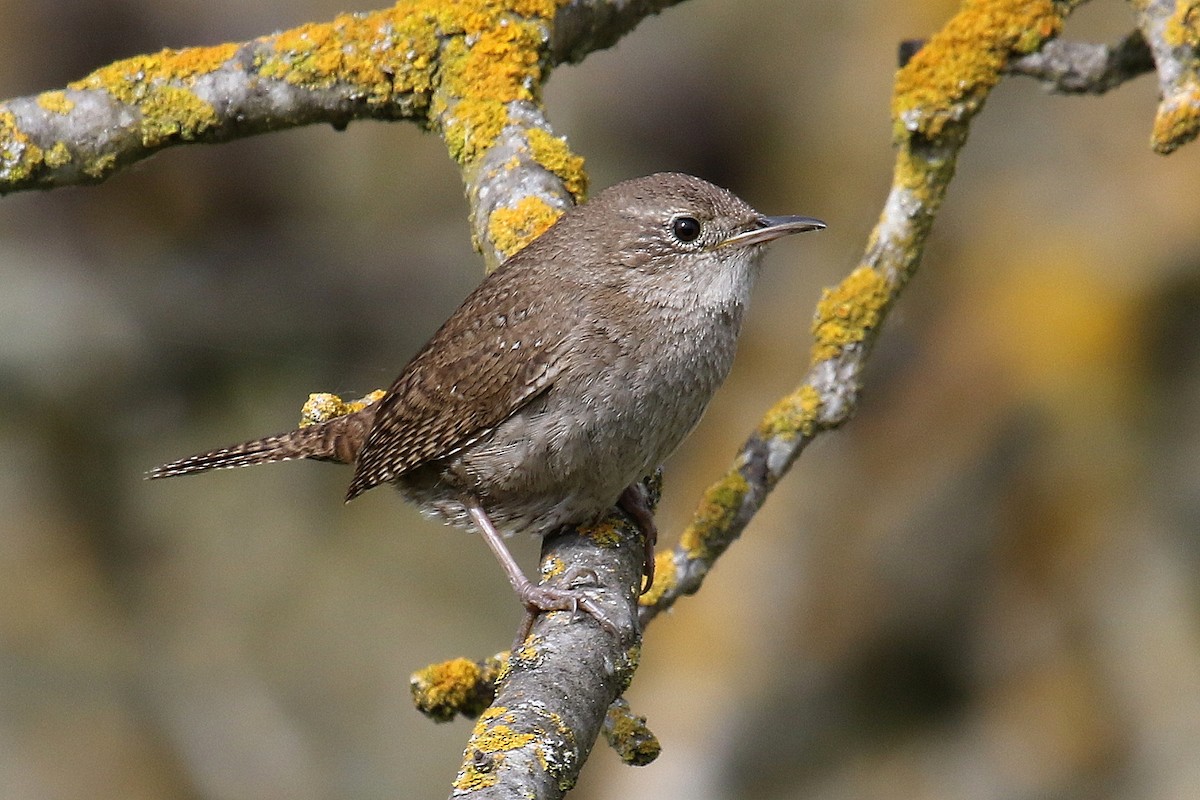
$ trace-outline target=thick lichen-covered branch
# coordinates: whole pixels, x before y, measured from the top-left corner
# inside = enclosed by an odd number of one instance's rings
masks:
[[[245,42],[163,51],[116,61],[63,88],[0,103],[0,193],[101,181],[124,167],[173,145],[221,142],[259,133],[321,122],[340,128],[357,119],[409,120],[436,130],[461,168],[471,204],[474,237],[491,268],[543,231],[565,208],[586,196],[584,164],[552,130],[541,106],[541,89],[552,66],[610,45],[645,17],[679,1],[605,2],[598,0],[401,0],[392,7],[368,13],[347,14]]]
[[[1073,4],[1039,0],[967,0],[957,14],[897,73],[892,104],[893,136],[898,149],[892,186],[861,262],[842,283],[824,293],[813,322],[809,372],[798,388],[773,406],[741,449],[729,471],[707,490],[692,520],[674,550],[658,554],[656,589],[641,598],[643,625],[682,596],[696,592],[717,558],[733,543],[801,452],[817,435],[845,423],[856,409],[862,370],[883,321],[919,264],[926,240],[955,169],[957,156],[967,137],[968,127],[1011,59],[1036,51],[1057,34]]]
[[[570,532],[547,539],[543,551],[543,579],[560,584],[574,574],[573,586],[587,590],[621,631],[615,636],[584,613],[558,612],[540,615],[529,636],[510,653],[490,707],[480,715],[464,753],[464,760],[453,786],[453,797],[492,798],[535,797],[548,799],[561,797],[573,784],[608,716],[608,710],[632,678],[640,656],[641,635],[637,620],[635,596],[642,566],[640,538],[631,525],[614,517],[591,530]],[[644,758],[652,748],[644,743],[637,755]]]
[[[1195,138],[1200,131],[1200,0],[1130,0],[1138,13],[1138,25],[1153,54],[1161,96],[1151,135],[1151,144],[1156,152],[1167,154]]]

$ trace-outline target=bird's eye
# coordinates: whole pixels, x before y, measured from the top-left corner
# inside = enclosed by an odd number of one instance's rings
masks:
[[[678,240],[684,243],[690,243],[696,240],[699,236],[701,232],[701,223],[693,217],[689,216],[680,216],[672,219],[672,233]]]

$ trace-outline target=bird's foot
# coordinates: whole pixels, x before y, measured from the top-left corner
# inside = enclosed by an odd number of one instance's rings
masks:
[[[524,580],[522,584],[514,583],[514,589],[526,609],[526,614],[516,637],[515,646],[519,646],[526,638],[539,614],[554,611],[569,611],[574,615],[582,610],[591,616],[606,630],[620,639],[621,630],[595,601],[580,588],[586,585],[595,585],[599,582],[594,571],[584,568],[577,568],[564,575],[565,587],[537,584]]]
[[[641,481],[628,485],[617,500],[618,508],[628,516],[641,533],[644,546],[644,556],[642,568],[643,582],[639,594],[645,594],[653,585],[655,573],[655,547],[657,540],[657,530],[646,489]]]

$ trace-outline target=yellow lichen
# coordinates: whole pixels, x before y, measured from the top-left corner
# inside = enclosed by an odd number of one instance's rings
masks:
[[[594,542],[603,547],[615,547],[619,545],[622,539],[620,523],[619,519],[612,515],[586,529],[586,532]]]
[[[555,577],[563,573],[566,568],[565,562],[560,557],[553,555],[545,560],[541,565],[540,571],[542,576],[547,579]]]
[[[139,130],[143,145],[149,148],[158,146],[173,138],[185,141],[192,141],[203,135],[206,130],[220,122],[213,106],[200,98],[190,90],[171,85],[153,86],[141,101],[142,120]]]
[[[470,743],[478,750],[487,753],[494,753],[507,751],[528,745],[530,741],[534,741],[534,733],[522,733],[503,723],[492,725],[490,718],[480,717]]]
[[[60,141],[55,143],[44,155],[44,162],[48,167],[55,168],[59,168],[71,162],[73,157],[68,146],[64,142]]]
[[[526,196],[511,207],[499,207],[493,211],[488,222],[488,235],[499,253],[506,259],[522,249],[539,236],[556,221],[562,212],[552,207],[542,199],[534,196]]]
[[[49,112],[61,115],[67,115],[75,106],[74,101],[68,99],[62,90],[44,92],[38,95],[36,99],[38,106]]]
[[[1157,152],[1164,155],[1172,152],[1180,146],[1194,139],[1200,131],[1200,86],[1190,84],[1186,89],[1161,102],[1157,111],[1152,129],[1151,146]]]
[[[813,364],[836,356],[845,346],[862,341],[868,332],[879,324],[891,295],[889,285],[882,274],[866,266],[860,266],[835,288],[826,290],[818,306],[812,329],[815,340],[810,357]]]
[[[536,162],[559,177],[576,202],[581,203],[586,199],[587,179],[584,169],[585,160],[571,151],[564,138],[555,136],[540,128],[532,128],[527,134],[530,152]]]
[[[634,715],[625,701],[619,700],[611,705],[606,714],[606,725],[605,732],[607,741],[624,763],[636,766],[643,766],[653,762],[661,752],[661,744],[647,726],[645,717]]]
[[[117,167],[117,159],[115,154],[111,153],[107,153],[98,156],[82,167],[83,173],[94,179],[99,179],[112,172]]]
[[[303,25],[270,38],[271,54],[260,54],[256,67],[262,75],[313,88],[351,83],[369,104],[389,101],[398,93],[413,93],[419,102],[432,100],[430,119],[441,128],[451,156],[463,164],[473,163],[495,140],[508,122],[507,104],[515,100],[535,100],[542,76],[541,54],[548,40],[547,22],[563,0],[457,0],[403,0],[389,9],[367,14],[344,14],[329,23]]]
[[[521,646],[510,651],[509,668],[513,668],[519,664],[524,667],[529,668],[535,667],[541,662],[543,655],[538,648],[539,637],[532,633],[522,642]]]
[[[467,750],[475,756],[468,760],[456,778],[453,785],[458,791],[468,791],[494,785],[498,777],[497,768],[503,761],[506,752],[527,746],[535,740],[535,734],[514,731],[508,723],[513,720],[506,707],[493,707],[482,714],[474,728]]]
[[[480,753],[480,761],[473,760],[468,761],[456,777],[452,785],[459,792],[469,792],[493,786],[498,782],[499,776],[494,770],[495,765],[494,760]]]
[[[75,90],[104,90],[123,103],[134,104],[141,102],[154,87],[167,84],[190,85],[196,77],[210,73],[227,64],[236,54],[239,45],[232,43],[222,45],[174,50],[166,49],[157,53],[137,56],[112,63],[95,71],[81,80],[68,84],[68,88]]]
[[[412,4],[398,4],[395,8],[367,14],[341,14],[328,23],[309,23],[278,34],[268,40],[272,46],[272,55],[259,54],[256,66],[261,75],[312,89],[328,88],[336,84],[353,85],[369,105],[388,102],[397,91],[426,92],[433,83],[429,68],[436,51],[432,27],[419,13],[405,21],[401,15],[402,5],[406,13]],[[400,35],[395,25],[402,21],[421,29],[410,39]],[[413,55],[408,59],[388,55],[388,50],[397,50],[402,46]]]
[[[822,405],[820,394],[813,386],[805,384],[780,400],[766,413],[758,428],[757,434],[764,439],[778,437],[790,440],[798,436],[811,436],[816,432],[817,421]]]
[[[1200,48],[1200,0],[1177,0],[1173,12],[1166,22],[1163,31],[1163,40],[1172,47],[1189,47],[1194,51]],[[1195,58],[1197,54],[1193,52],[1192,57]]]
[[[385,396],[386,392],[382,390],[376,390],[361,398],[353,401],[344,401],[340,396],[330,393],[311,393],[302,408],[299,426],[303,427],[328,421],[334,418],[354,413],[373,403],[377,402]]]
[[[708,561],[714,554],[712,544],[714,536],[727,530],[740,509],[743,501],[750,488],[745,478],[736,470],[731,470],[721,479],[707,489],[691,521],[680,537],[680,545],[689,559]]]
[[[439,664],[431,665],[413,674],[410,683],[415,705],[424,713],[438,721],[447,721],[467,707],[476,695],[483,671],[479,665],[467,658],[459,658]]]
[[[656,554],[655,561],[655,577],[652,585],[647,592],[639,596],[638,603],[643,606],[652,606],[657,604],[666,594],[674,589],[678,582],[678,578],[673,551],[661,551]]]
[[[103,90],[124,104],[137,106],[142,114],[139,131],[143,145],[147,147],[159,146],[170,140],[192,141],[197,139],[219,121],[215,108],[192,91],[196,78],[227,65],[237,52],[238,45],[231,43],[217,46],[162,51],[118,61],[99,69],[82,79],[67,85],[72,90]],[[97,178],[106,171],[97,164],[90,174]]]
[[[960,10],[897,74],[892,104],[894,135],[898,142],[913,132],[930,139],[939,136],[947,124],[965,119],[976,111],[990,89],[999,80],[1000,72],[1011,55],[1032,52],[1062,29],[1062,13],[1052,0],[966,0]]]
[[[17,124],[15,116],[11,111],[4,109],[0,111],[0,180],[9,183],[19,183],[30,179],[43,164],[43,152]]]

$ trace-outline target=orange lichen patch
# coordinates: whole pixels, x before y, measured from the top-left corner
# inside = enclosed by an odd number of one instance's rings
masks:
[[[862,341],[868,332],[880,323],[891,295],[890,287],[882,274],[868,267],[860,266],[835,288],[826,290],[818,306],[812,329],[815,340],[811,354],[812,364],[834,357],[847,345]]]
[[[165,49],[157,53],[137,56],[112,63],[95,71],[81,80],[68,84],[68,88],[75,90],[104,90],[123,103],[134,104],[141,102],[155,86],[171,83],[189,85],[198,76],[210,73],[228,64],[237,52],[238,44],[229,43],[222,45],[175,50]]]
[[[475,662],[465,658],[459,658],[439,664],[431,665],[413,674],[410,681],[414,703],[419,710],[437,721],[447,721],[453,719],[456,714],[464,711],[478,696],[478,685],[484,674],[483,669]]]
[[[196,78],[228,65],[239,47],[231,43],[218,46],[168,50],[114,62],[69,85],[72,90],[101,90],[107,92],[120,102],[138,107],[142,115],[139,130],[143,145],[152,148],[172,139],[189,141],[197,139],[218,122],[218,116],[211,105],[196,95],[191,89]],[[96,166],[100,175],[104,169]]]
[[[928,138],[938,137],[948,123],[962,121],[977,111],[988,91],[999,80],[1000,72],[1011,54],[1026,54],[1039,48],[1045,40],[1059,34],[1064,16],[1052,0],[966,0],[960,10],[897,74],[892,104],[894,135],[898,142],[913,132]]]
[[[309,23],[264,39],[271,44],[272,55],[258,54],[256,66],[261,75],[312,89],[329,88],[337,83],[355,86],[369,105],[388,102],[396,92],[426,93],[432,85],[431,67],[437,48],[434,27],[418,13],[406,19],[415,4],[398,4],[394,8],[367,14],[341,14],[328,23]],[[403,24],[406,28],[403,32],[396,27]]]
[[[758,435],[764,439],[779,437],[790,440],[798,436],[811,436],[815,433],[822,404],[820,393],[812,385],[805,384],[779,401],[766,413],[757,430]]]
[[[713,545],[719,534],[727,531],[738,513],[750,488],[748,482],[735,468],[707,489],[691,521],[680,537],[680,544],[689,559],[708,561],[716,555]]]
[[[43,92],[37,96],[36,101],[39,107],[49,112],[62,115],[68,114],[75,106],[74,102],[66,97],[65,92],[60,90]]]
[[[370,103],[385,102],[398,93],[412,93],[421,98],[435,92],[430,116],[441,129],[452,156],[461,163],[471,163],[493,143],[508,121],[507,102],[536,99],[542,76],[541,56],[549,37],[546,21],[552,19],[561,0],[409,0],[373,14],[342,14],[330,23],[304,25],[269,38],[273,55],[262,57],[257,69],[264,75],[302,86],[325,88],[337,83],[354,85]]]
[[[556,221],[562,212],[550,206],[546,201],[534,196],[528,196],[521,199],[513,207],[500,207],[493,211],[488,223],[488,235],[502,258],[506,259],[522,249],[539,236]]]
[[[1161,102],[1155,117],[1151,139],[1152,148],[1158,153],[1166,155],[1195,138],[1200,131],[1200,85],[1191,84],[1184,90]]]
[[[584,171],[584,158],[575,154],[570,150],[565,138],[555,136],[540,128],[535,128],[528,131],[527,136],[531,154],[535,161],[559,177],[576,202],[581,203],[586,199],[587,177]]]
[[[311,393],[302,408],[299,426],[303,427],[328,421],[334,418],[354,413],[373,403],[377,402],[385,396],[386,392],[382,390],[376,390],[361,398],[353,401],[345,401],[336,394],[328,393]]]

